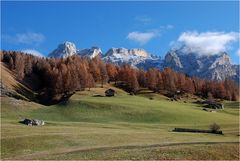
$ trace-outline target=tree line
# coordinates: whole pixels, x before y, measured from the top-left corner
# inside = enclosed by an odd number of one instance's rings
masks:
[[[125,90],[134,94],[137,94],[140,88],[147,88],[157,93],[164,91],[171,93],[175,93],[177,91],[181,91],[181,93],[188,93],[200,96],[206,98],[210,96],[216,98],[231,100],[237,100],[239,95],[239,88],[232,80],[216,81],[206,80],[195,77],[190,77],[182,73],[178,73],[169,68],[161,70],[153,68],[146,71],[134,68],[128,65],[118,66],[112,64],[104,63],[99,56],[92,59],[84,58],[77,56],[72,56],[65,59],[49,58],[42,58],[14,51],[1,51],[1,61],[5,63],[8,67],[8,68],[16,73],[16,77],[20,82],[29,77],[34,76],[41,82],[36,90],[40,93],[44,94],[47,98],[58,99],[64,96],[79,90],[83,90],[93,88],[98,82],[102,86],[108,82],[114,82],[116,86],[122,87]]]

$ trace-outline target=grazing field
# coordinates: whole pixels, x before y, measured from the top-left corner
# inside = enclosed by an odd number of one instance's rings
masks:
[[[239,104],[235,102],[227,102],[224,111],[210,112],[203,111],[201,107],[189,101],[186,103],[179,101],[170,101],[163,96],[155,94],[151,95],[152,99],[149,99],[147,95],[131,96],[124,92],[118,89],[116,97],[94,97],[93,95],[98,94],[103,95],[106,88],[96,88],[89,91],[79,92],[72,96],[68,102],[62,104],[51,106],[44,106],[32,102],[28,102],[7,97],[1,97],[1,155],[2,159],[235,159],[239,159]],[[173,128],[178,127],[182,127],[208,129],[209,125],[214,122],[220,125],[224,135],[192,133],[180,133],[172,132]],[[35,127],[23,125],[17,122],[25,118],[41,119],[47,122],[45,126]]]

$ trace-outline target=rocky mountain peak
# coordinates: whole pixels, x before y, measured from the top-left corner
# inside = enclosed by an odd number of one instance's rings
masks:
[[[100,48],[98,47],[93,47],[89,49],[85,49],[79,50],[77,49],[75,44],[71,42],[67,41],[58,45],[58,47],[49,54],[48,57],[62,58],[66,58],[73,55],[77,54],[84,57],[88,57],[92,59],[93,58],[99,55],[102,55],[102,52]]]
[[[145,57],[145,58],[150,56],[149,52],[148,54],[144,49],[133,48],[135,49],[119,48],[110,48],[106,54],[106,56],[110,56],[115,54],[116,56],[116,54],[124,56],[134,56],[141,57]]]
[[[206,79],[217,80],[232,79],[238,82],[239,78],[239,65],[233,65],[231,64],[229,55],[225,52],[213,53],[207,55],[193,50],[189,47],[185,46],[170,49],[165,56],[165,57],[162,61],[160,57],[152,55],[143,49],[139,49],[135,48],[134,49],[120,48],[110,48],[104,55],[99,47],[93,47],[85,49],[79,50],[76,48],[75,44],[68,41],[58,45],[57,49],[50,53],[49,57],[65,58],[72,55],[77,54],[83,57],[87,57],[91,59],[97,56],[101,56],[103,60],[107,63],[113,63],[117,65],[129,64],[133,67],[144,69],[146,70],[150,68],[157,68],[162,69],[168,67],[172,68],[173,70],[187,74],[190,76],[197,76]]]
[[[170,50],[166,55],[164,61],[163,67],[169,67],[175,70],[175,71],[179,71],[183,73],[185,73],[191,76],[197,76],[201,78],[209,79],[214,80],[223,80],[227,78],[237,80],[235,79],[239,77],[239,73],[237,73],[237,70],[235,66],[231,64],[229,55],[225,52],[214,53],[208,55],[191,51],[191,49],[186,47],[182,47],[178,49]]]
[[[80,50],[78,52],[79,55],[85,57],[90,57],[88,58],[92,59],[97,56],[101,56],[102,54],[102,50],[98,47],[91,47],[93,48]]]
[[[77,50],[75,44],[71,42],[68,41],[64,42],[58,45],[59,46],[48,55],[50,57],[61,58],[65,58],[69,56],[75,55],[77,52]]]
[[[107,52],[103,58],[104,61],[117,64],[120,65],[125,64],[129,64],[134,67],[137,67],[137,65],[148,59],[152,59],[150,54],[145,51],[146,50],[140,49],[136,49],[118,48],[110,48]]]
[[[175,68],[183,68],[183,66],[175,50],[171,50],[173,51],[168,52],[165,57],[164,62],[166,64],[168,64],[168,67]]]

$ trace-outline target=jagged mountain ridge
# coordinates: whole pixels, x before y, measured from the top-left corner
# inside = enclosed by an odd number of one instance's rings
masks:
[[[58,47],[50,53],[49,53],[48,57],[61,58],[66,58],[70,56],[76,55],[76,54],[84,57],[88,57],[92,59],[93,58],[99,55],[100,57],[102,54],[102,53],[101,49],[97,47],[93,47],[89,49],[83,49],[81,50],[77,49],[75,44],[71,42],[67,41],[58,45]]]
[[[189,50],[184,49],[180,48],[181,49],[177,49],[169,51],[166,55],[163,64],[163,68],[168,67],[169,67],[179,72],[185,73],[191,76],[199,76],[197,77],[213,80],[219,80],[232,79],[238,82],[239,78],[239,65],[233,65],[231,64],[229,55],[225,52],[221,52],[216,54],[210,55],[202,55],[198,53],[194,53]]]
[[[100,48],[96,47],[93,47],[89,49],[83,49],[81,50],[77,49],[75,44],[70,42],[65,42],[63,43],[58,45],[57,49],[53,50],[48,56],[50,57],[61,58],[65,58],[69,56],[75,55],[79,55],[83,57],[93,58],[97,56],[100,56],[105,62],[117,64],[118,65],[129,64],[133,67],[140,67],[146,69],[161,66],[161,61],[160,57],[151,55],[151,54],[142,49],[136,49],[116,48],[112,48],[107,51],[106,54],[103,54]],[[150,64],[148,65],[145,67],[146,64]]]
[[[49,53],[48,57],[62,58],[66,58],[73,55],[77,54],[77,52],[76,45],[74,43],[66,41],[66,42],[59,44],[57,48],[50,53]]]
[[[112,48],[110,49],[109,49],[103,57],[102,57],[105,62],[112,63],[119,65],[128,64],[132,66],[133,67],[140,67],[143,62],[144,64],[147,62],[159,60],[158,62],[160,62],[160,57],[157,57],[150,54],[144,50],[142,49],[135,49],[117,48]]]
[[[102,52],[100,48],[96,47],[93,47],[89,49],[84,49],[77,51],[77,55],[78,53],[79,55],[84,57],[88,57],[92,59],[97,56],[99,55],[100,57],[102,54]]]
[[[137,49],[115,48],[110,48],[104,55],[101,50],[101,49],[97,47],[93,47],[89,49],[78,50],[74,43],[69,42],[65,42],[57,46],[59,47],[49,54],[49,57],[65,58],[76,54],[84,57],[93,58],[99,55],[106,63],[113,63],[117,65],[129,64],[133,67],[137,68],[141,68],[146,70],[150,68],[156,68],[163,69],[169,67],[176,71],[184,73],[191,76],[199,76],[197,77],[213,80],[217,80],[232,79],[238,82],[240,78],[239,73],[239,65],[233,65],[231,64],[229,55],[225,52],[217,53],[210,55],[201,55],[201,53],[195,53],[191,51],[191,49],[185,46],[177,49],[171,49],[165,56],[163,60],[160,57],[152,55],[143,49]]]

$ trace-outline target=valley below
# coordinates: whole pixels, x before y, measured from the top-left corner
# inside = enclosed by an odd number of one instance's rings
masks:
[[[149,92],[145,92],[136,96],[132,96],[122,90],[106,84],[103,88],[97,87],[90,90],[76,92],[66,103],[49,106],[46,106],[35,103],[8,97],[1,97],[1,156],[3,160],[31,160],[38,159],[42,160],[46,159],[77,160],[103,160],[130,159],[134,160],[145,159],[149,160],[170,159],[175,159],[216,160],[220,159],[229,160],[239,160],[239,109],[238,102],[224,101],[225,109],[214,112],[209,112],[203,111],[201,105],[193,103],[195,100],[191,98],[185,99],[178,101],[171,101],[165,96]],[[178,127],[207,129],[214,122],[220,125],[224,135],[200,133],[183,133],[171,132],[174,128]],[[44,120],[47,124],[43,126],[26,126],[17,122],[25,118],[31,118]],[[110,87],[116,91],[115,97],[105,97],[103,92]],[[103,97],[93,97],[96,95],[102,95]]]
[[[88,160],[120,160],[124,161],[139,160],[240,160],[240,62],[239,1],[89,1],[22,1],[2,0],[1,5],[0,86],[0,120],[1,130],[0,161],[17,160]]]

